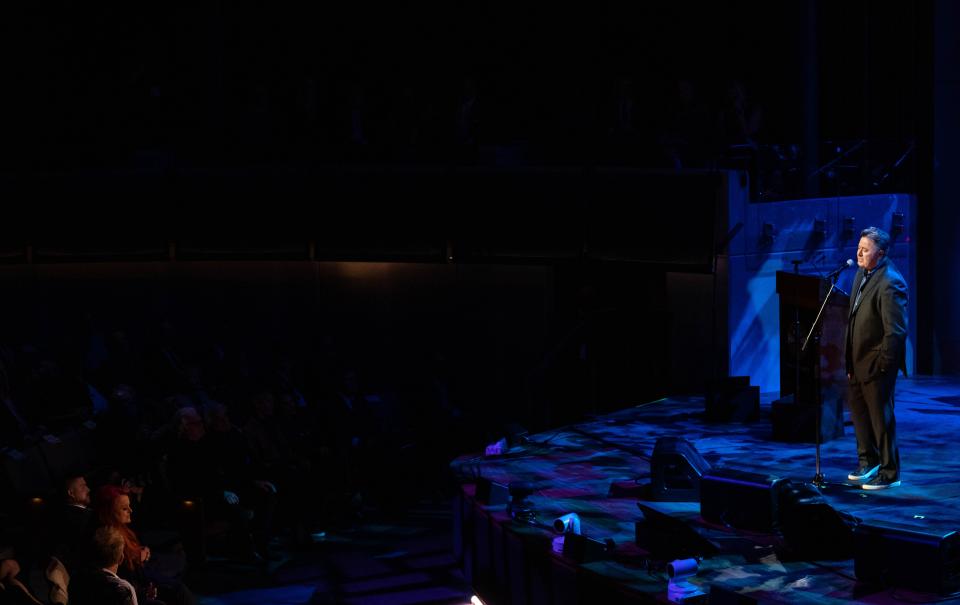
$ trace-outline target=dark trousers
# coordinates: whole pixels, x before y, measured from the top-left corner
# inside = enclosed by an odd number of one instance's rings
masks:
[[[880,466],[879,475],[885,480],[891,481],[900,479],[900,463],[896,435],[896,422],[894,412],[894,393],[897,374],[893,372],[879,375],[869,382],[862,382],[854,376],[849,383],[848,401],[855,430],[859,465],[866,467]]]

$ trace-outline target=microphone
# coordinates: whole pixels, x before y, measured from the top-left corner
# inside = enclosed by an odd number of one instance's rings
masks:
[[[824,278],[829,279],[833,279],[838,277],[842,272],[848,268],[853,267],[855,264],[852,259],[847,259],[842,265],[830,273]]]

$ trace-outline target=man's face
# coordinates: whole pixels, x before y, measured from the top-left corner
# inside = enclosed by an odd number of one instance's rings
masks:
[[[882,257],[884,252],[878,248],[876,243],[871,239],[867,237],[862,237],[859,242],[857,253],[857,262],[859,267],[867,271],[873,270],[877,265]]]
[[[90,491],[84,477],[80,477],[74,481],[67,491],[68,496],[73,504],[77,504],[86,506],[90,506]]]

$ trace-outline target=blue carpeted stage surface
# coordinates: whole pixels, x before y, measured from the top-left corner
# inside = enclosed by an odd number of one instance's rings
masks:
[[[677,518],[720,547],[720,554],[704,558],[691,582],[705,593],[726,589],[759,602],[820,603],[866,602],[871,603],[928,602],[939,596],[893,585],[895,573],[883,572],[887,586],[856,581],[855,559],[809,560],[793,555],[783,536],[734,528],[703,520],[698,502],[654,502],[645,500],[641,486],[650,481],[650,458],[660,437],[681,437],[691,442],[711,465],[788,478],[795,483],[809,482],[815,475],[815,448],[813,444],[773,442],[769,401],[762,402],[760,419],[750,424],[705,422],[703,398],[670,398],[627,409],[587,422],[531,436],[501,456],[462,456],[452,463],[463,483],[461,503],[457,512],[459,547],[467,575],[487,602],[599,602],[588,592],[604,591],[604,602],[666,601],[667,576],[655,553],[637,546],[634,523],[643,519],[637,501]],[[960,465],[956,437],[960,432],[960,379],[933,377],[900,378],[896,405],[903,484],[900,488],[867,492],[845,479],[857,464],[852,426],[846,422],[845,436],[822,444],[822,471],[828,484],[820,491],[832,508],[856,516],[861,526],[907,526],[921,535],[941,536],[960,528]],[[555,518],[571,511],[579,514],[582,535],[598,540],[613,539],[613,551],[586,563],[555,552],[557,535],[548,528]],[[477,476],[499,484],[532,482],[536,524],[512,520],[506,505],[483,505],[474,497]],[[932,546],[932,556],[946,559],[944,577],[957,579],[957,552]]]

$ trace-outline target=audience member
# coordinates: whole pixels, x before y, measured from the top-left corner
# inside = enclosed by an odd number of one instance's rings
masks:
[[[72,575],[69,587],[69,605],[138,605],[137,593],[133,585],[117,574],[127,551],[125,538],[116,527],[106,526],[98,528],[93,534],[91,567]],[[147,592],[147,600],[154,601],[155,590]]]
[[[275,398],[270,391],[262,391],[254,396],[252,413],[243,430],[247,440],[255,475],[277,486],[284,497],[279,503],[285,520],[294,532],[297,543],[306,543],[309,518],[316,507],[317,495],[309,492],[316,487],[311,480],[312,467],[309,460],[298,455],[285,435],[276,412]]]
[[[33,367],[27,385],[27,408],[31,410],[35,416],[35,423],[54,429],[68,428],[77,424],[85,417],[90,416],[91,406],[86,387],[79,377],[66,370],[53,358],[46,357]]]
[[[355,514],[359,514],[363,504],[364,492],[369,490],[365,476],[371,465],[377,443],[378,434],[375,416],[370,402],[362,391],[358,373],[353,369],[343,372],[339,388],[327,403],[326,408],[328,418],[326,423],[333,433],[333,443],[334,471],[331,479],[338,488],[345,491]]]
[[[168,474],[172,491],[180,498],[203,501],[207,522],[222,522],[227,523],[231,549],[239,558],[259,560],[264,557],[268,540],[269,520],[272,514],[272,502],[264,502],[263,491],[276,492],[271,486],[265,486],[253,497],[245,479],[250,467],[241,442],[237,443],[231,432],[211,438],[198,411],[190,406],[176,412],[177,438],[170,447],[168,458]],[[259,516],[265,517],[257,520],[260,553],[256,552],[251,540],[250,520]],[[237,456],[237,460],[225,460],[231,456]],[[259,509],[251,504],[259,505]]]
[[[41,602],[34,597],[26,586],[17,578],[20,574],[20,567],[17,560],[10,558],[0,560],[0,604],[5,605],[41,605]]]
[[[120,486],[106,485],[97,490],[96,511],[101,527],[113,528],[122,536],[124,557],[118,571],[119,575],[130,582],[136,589],[139,600],[155,599],[159,594],[159,599],[169,605],[188,605],[195,602],[193,595],[178,579],[183,570],[184,561],[179,557],[165,558],[163,563],[152,563],[154,556],[150,547],[141,544],[136,534],[130,527],[132,520],[132,510],[129,496]]]
[[[235,486],[238,490],[252,506],[255,513],[254,524],[254,533],[259,529],[263,532],[266,540],[272,526],[273,509],[275,505],[277,489],[272,483],[256,474],[246,439],[241,430],[233,424],[229,416],[227,407],[217,402],[212,402],[204,408],[208,430],[207,438],[218,465],[222,470],[228,485]]]
[[[99,373],[94,376],[100,380],[95,382],[96,386],[105,392],[115,385],[122,383],[137,389],[141,389],[145,386],[144,365],[125,330],[117,328],[109,334],[105,343],[107,357],[100,369]]]
[[[95,526],[95,516],[91,505],[90,490],[83,475],[75,475],[67,478],[63,485],[64,500],[55,519],[55,531],[53,537],[54,546],[52,552],[63,564],[71,575],[80,570],[88,554],[86,550]]]
[[[111,387],[107,400],[107,408],[96,417],[96,429],[98,457],[101,464],[118,469],[126,476],[135,475],[148,464],[143,454],[142,443],[145,439],[140,407],[137,400],[137,395],[133,387],[121,383]]]

